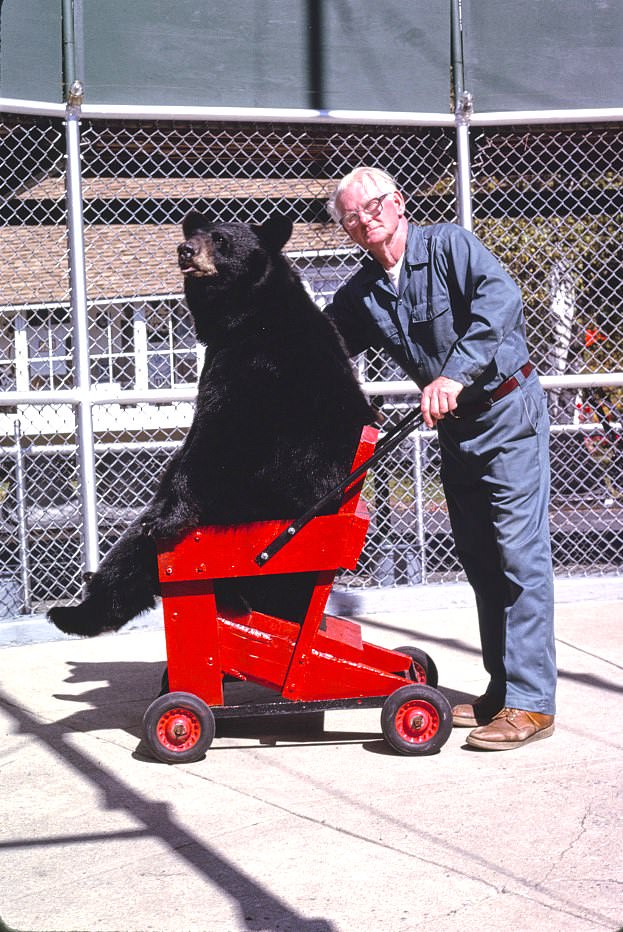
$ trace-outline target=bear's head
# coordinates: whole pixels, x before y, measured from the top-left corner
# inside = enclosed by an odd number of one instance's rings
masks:
[[[187,304],[193,316],[198,339],[206,344],[215,339],[234,335],[242,325],[256,327],[259,315],[266,327],[270,313],[275,313],[279,303],[273,300],[278,293],[281,298],[287,281],[292,281],[292,272],[281,250],[291,235],[292,223],[286,216],[275,214],[260,226],[235,222],[213,222],[197,212],[191,212],[183,221],[184,241],[178,247],[178,264],[185,277],[185,291]]]
[[[271,216],[263,225],[254,225],[235,222],[213,222],[194,210],[186,216],[183,222],[184,241],[178,247],[178,260],[181,271],[188,278],[207,279],[204,283],[226,288],[234,282],[253,284],[262,279],[271,263],[291,236],[292,222],[285,216],[278,214]]]

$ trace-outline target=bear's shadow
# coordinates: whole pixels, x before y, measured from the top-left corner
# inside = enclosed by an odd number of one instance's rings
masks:
[[[55,694],[54,698],[73,703],[88,704],[90,708],[83,708],[71,713],[59,722],[68,731],[81,731],[86,732],[113,729],[119,729],[139,739],[142,734],[142,719],[145,709],[159,693],[162,676],[166,666],[166,662],[114,661],[95,662],[71,661],[68,662],[69,672],[64,681],[68,684],[86,686],[83,692],[74,691]]]
[[[140,759],[152,757],[143,741],[143,715],[150,704],[159,695],[166,662],[113,661],[99,662],[68,661],[69,673],[65,680],[67,684],[93,684],[82,692],[56,693],[54,698],[73,703],[89,704],[89,708],[81,708],[60,720],[59,724],[68,732],[86,732],[108,730],[121,730],[140,741],[134,755]],[[295,743],[354,743],[381,739],[381,731],[324,731],[324,712],[266,714],[261,716],[251,714],[253,702],[279,701],[279,694],[250,683],[228,682],[224,685],[225,704],[249,705],[249,714],[240,717],[217,720],[216,738],[256,738],[261,746],[273,746],[280,742]]]

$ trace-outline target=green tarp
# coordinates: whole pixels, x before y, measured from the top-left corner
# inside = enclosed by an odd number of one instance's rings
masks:
[[[74,0],[76,75],[85,81],[87,103],[407,111],[446,113],[450,110],[450,0],[165,0]],[[462,0],[464,86],[473,93],[476,111],[623,107],[623,0]],[[57,102],[63,100],[62,23],[63,0],[0,0],[0,96]]]

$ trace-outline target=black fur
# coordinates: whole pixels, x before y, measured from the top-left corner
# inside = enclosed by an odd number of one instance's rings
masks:
[[[332,325],[315,306],[281,252],[293,226],[284,216],[274,216],[261,226],[211,222],[194,212],[183,223],[185,240],[178,249],[179,266],[185,275],[185,293],[199,339],[208,348],[199,384],[194,419],[184,443],[169,462],[152,502],[116,543],[86,584],[86,598],[76,607],[52,607],[48,618],[64,632],[90,636],[119,628],[136,615],[155,605],[158,586],[154,539],[174,537],[187,528],[207,524],[231,525],[265,519],[298,517],[348,473],[363,424],[373,421],[373,414],[354,377],[345,350]],[[289,576],[236,580],[216,590],[221,601],[243,600],[254,608],[299,621],[308,597],[310,581],[303,573]]]

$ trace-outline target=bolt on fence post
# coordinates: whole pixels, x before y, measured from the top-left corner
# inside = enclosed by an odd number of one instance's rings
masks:
[[[86,273],[80,156],[80,111],[84,88],[80,81],[74,81],[70,89],[66,112],[66,139],[67,159],[66,182],[68,240],[68,255],[70,282],[73,342],[74,381],[79,397],[75,407],[77,432],[84,559],[85,570],[92,573],[97,567],[99,558],[93,426],[90,387],[88,316],[86,285]]]
[[[30,579],[30,566],[28,544],[27,519],[26,508],[27,495],[24,462],[24,453],[21,443],[22,437],[21,422],[17,419],[14,423],[15,457],[15,473],[19,552],[22,595],[22,613],[26,614],[31,612],[32,606]]]

